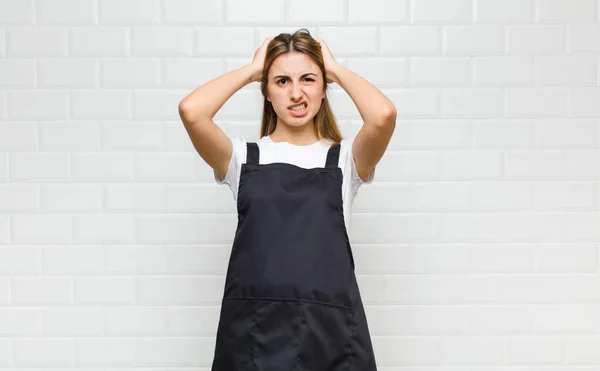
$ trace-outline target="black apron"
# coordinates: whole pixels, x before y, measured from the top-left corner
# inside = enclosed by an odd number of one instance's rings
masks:
[[[338,164],[340,144],[334,143],[328,151],[325,167],[307,169],[286,163],[259,164],[259,148],[256,142],[247,142],[247,162],[242,164],[237,202],[238,222],[226,275],[224,292],[218,325],[212,371],[374,371],[376,367],[368,326],[354,270],[354,262],[343,215],[342,184],[343,176]]]

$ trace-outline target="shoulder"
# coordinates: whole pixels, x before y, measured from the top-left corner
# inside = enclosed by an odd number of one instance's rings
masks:
[[[268,137],[263,137],[256,140],[249,140],[243,137],[235,136],[230,137],[232,142],[234,153],[237,157],[240,164],[246,162],[247,156],[247,143],[256,143],[259,147],[262,153],[269,150],[269,147],[272,146],[272,142],[268,140]]]

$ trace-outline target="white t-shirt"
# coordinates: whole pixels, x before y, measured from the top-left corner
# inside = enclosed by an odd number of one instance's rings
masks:
[[[322,140],[307,146],[299,146],[284,142],[273,142],[269,136],[264,136],[257,141],[259,148],[259,164],[266,164],[278,162],[289,163],[304,168],[325,167],[327,154],[332,142],[327,140]],[[374,168],[364,182],[358,175],[351,149],[353,140],[343,139],[340,143],[339,166],[343,173],[342,191],[344,218],[347,230],[349,230],[350,212],[353,200],[362,184],[369,184],[373,182],[375,170]],[[225,178],[221,179],[214,170],[214,177],[217,184],[227,184],[231,190],[236,203],[242,164],[246,162],[247,148],[245,139],[230,136],[233,146],[233,154]]]

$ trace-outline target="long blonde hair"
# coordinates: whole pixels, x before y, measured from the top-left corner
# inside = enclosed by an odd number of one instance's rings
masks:
[[[269,43],[267,47],[260,89],[264,99],[260,133],[260,138],[269,135],[275,130],[277,123],[277,116],[271,103],[267,98],[268,73],[272,65],[276,58],[283,54],[294,52],[304,53],[312,59],[318,66],[323,76],[323,91],[326,92],[328,87],[324,62],[319,42],[312,37],[307,29],[302,28],[292,34],[286,33],[282,33],[277,36]],[[314,128],[319,139],[326,139],[337,143],[341,142],[343,138],[330,105],[326,94],[317,113],[314,118]]]

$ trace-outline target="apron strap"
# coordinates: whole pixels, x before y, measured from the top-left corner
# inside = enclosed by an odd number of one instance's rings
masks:
[[[336,143],[332,144],[328,151],[326,163],[326,168],[336,168],[338,167],[339,159],[340,147],[340,143]]]
[[[253,142],[247,142],[247,156],[246,163],[249,164],[258,165],[259,163],[259,148],[257,143]]]

